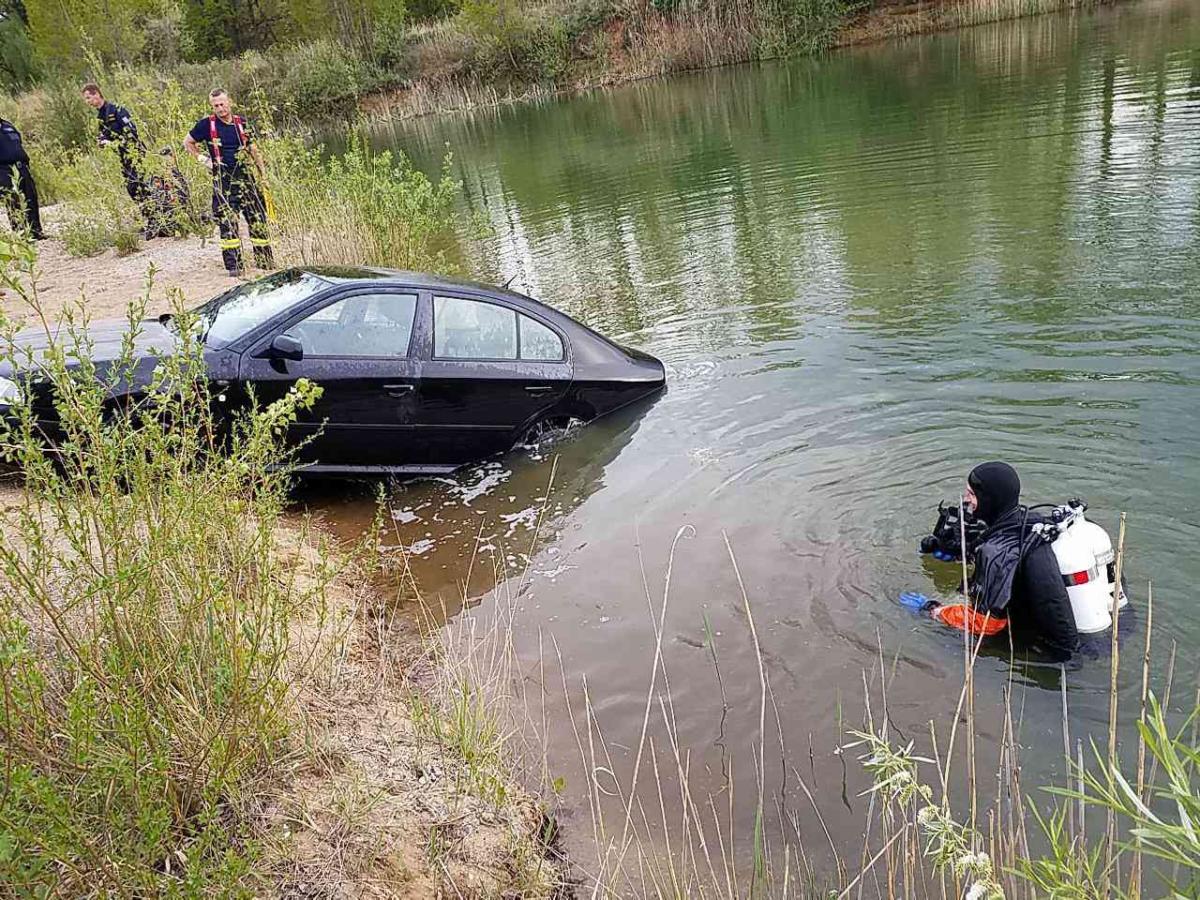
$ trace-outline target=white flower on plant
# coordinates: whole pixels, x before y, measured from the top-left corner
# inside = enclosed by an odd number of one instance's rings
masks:
[[[969,850],[962,853],[954,859],[953,866],[955,870],[960,873],[964,873],[973,872],[979,870],[981,866],[987,867],[990,862],[986,854],[970,852]]]
[[[981,882],[974,882],[964,896],[964,900],[984,900],[988,895],[988,887]]]

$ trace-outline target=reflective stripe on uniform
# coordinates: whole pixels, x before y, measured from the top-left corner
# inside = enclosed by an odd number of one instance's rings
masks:
[[[270,245],[270,240],[267,238],[262,238],[250,237],[250,242],[252,246],[261,247],[265,247]]]
[[[235,249],[239,248],[241,244],[240,238],[233,238],[227,239],[223,238],[219,240],[219,245],[222,250]]]

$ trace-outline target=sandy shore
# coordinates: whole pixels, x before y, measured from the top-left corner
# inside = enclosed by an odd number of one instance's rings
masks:
[[[36,283],[37,298],[48,319],[58,319],[65,308],[82,300],[89,317],[96,319],[123,316],[130,302],[145,295],[151,271],[155,272],[150,290],[149,313],[154,314],[170,309],[170,292],[180,291],[190,306],[198,304],[239,283],[225,272],[215,240],[160,238],[144,243],[138,252],[120,257],[111,249],[94,257],[78,258],[69,255],[62,242],[52,237],[36,244],[38,255]],[[32,311],[22,298],[0,290],[0,309],[12,318],[28,318]],[[55,208],[46,210],[52,233]],[[261,274],[250,270],[251,277]]]

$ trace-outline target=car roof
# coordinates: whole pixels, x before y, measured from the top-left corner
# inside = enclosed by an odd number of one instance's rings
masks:
[[[399,284],[433,290],[465,290],[485,293],[543,305],[532,298],[506,288],[467,279],[461,279],[423,272],[364,266],[310,266],[299,270],[316,276],[332,283],[339,284],[361,281]]]

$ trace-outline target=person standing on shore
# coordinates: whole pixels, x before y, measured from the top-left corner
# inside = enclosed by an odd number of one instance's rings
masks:
[[[252,161],[258,176],[265,181],[265,164],[250,127],[243,117],[233,114],[231,99],[226,91],[218,88],[209,93],[213,114],[198,121],[184,140],[185,150],[213,172],[213,214],[219,224],[220,246],[225,266],[230,275],[243,274],[242,247],[239,232],[239,216],[246,220],[257,267],[264,269],[274,268],[274,261],[267,230],[267,219],[264,198],[250,166]]]
[[[0,118],[0,197],[7,210],[9,221],[14,231],[21,231],[27,228],[34,240],[41,240],[44,236],[41,223],[39,202],[35,183],[29,167],[29,158],[23,146],[21,134],[10,121]]]
[[[99,86],[94,83],[86,83],[81,90],[83,99],[98,112],[99,127],[98,144],[102,147],[115,147],[120,160],[127,193],[141,211],[145,219],[146,184],[144,167],[145,149],[129,111],[105,98]],[[148,239],[153,236],[147,219],[146,235]]]

